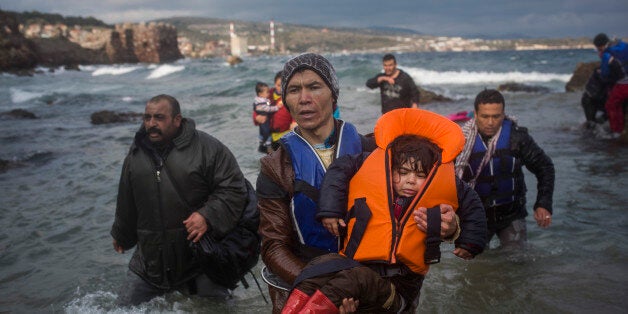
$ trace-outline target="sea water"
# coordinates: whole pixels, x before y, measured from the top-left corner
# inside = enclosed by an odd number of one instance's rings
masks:
[[[249,275],[250,289],[236,288],[233,299],[226,303],[171,293],[133,308],[116,306],[117,291],[124,279],[131,253],[116,254],[109,232],[114,216],[118,183],[122,162],[141,121],[92,126],[89,115],[97,111],[142,112],[147,98],[163,93],[173,95],[181,102],[183,115],[195,120],[198,128],[218,138],[230,148],[247,178],[255,183],[261,155],[256,151],[258,130],[252,123],[251,113],[256,81],[272,84],[273,76],[290,56],[243,57],[244,62],[230,67],[223,59],[183,60],[170,64],[130,64],[107,66],[80,66],[81,71],[45,70],[31,77],[0,75],[0,112],[24,108],[39,117],[33,120],[0,118],[0,159],[12,161],[13,167],[0,175],[0,312],[31,312],[108,313],[147,312],[267,313],[271,311]],[[453,246],[444,244],[442,262],[431,267],[423,286],[419,311],[428,313],[547,312],[625,313],[628,306],[628,222],[627,147],[620,143],[597,137],[583,131],[584,116],[580,104],[581,93],[564,93],[564,87],[578,63],[598,60],[594,50],[562,50],[396,54],[399,67],[410,74],[418,85],[453,99],[449,102],[427,104],[421,107],[442,114],[473,109],[473,98],[480,90],[511,82],[549,88],[548,93],[505,93],[507,113],[516,117],[554,161],[556,172],[553,221],[549,229],[540,229],[530,215],[527,219],[529,246],[524,252],[503,251],[492,241],[491,248],[471,261],[460,260],[451,253]],[[342,118],[355,124],[360,132],[369,133],[380,114],[379,91],[366,89],[364,81],[381,71],[381,54],[327,54],[337,71],[341,87],[339,102]],[[529,210],[536,197],[536,179],[525,170]],[[261,262],[253,271],[259,273]]]

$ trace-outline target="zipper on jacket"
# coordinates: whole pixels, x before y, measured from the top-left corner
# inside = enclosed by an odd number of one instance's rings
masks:
[[[159,271],[163,273],[163,281],[165,282],[166,286],[170,286],[170,277],[171,269],[170,269],[168,248],[166,227],[164,218],[164,214],[161,186],[161,172],[164,167],[164,159],[159,156],[155,162],[155,171],[157,187],[157,194],[159,210],[159,214],[162,225],[162,238],[164,242],[159,247],[162,260],[163,264],[163,268]]]
[[[161,158],[159,161],[159,164],[155,165],[155,168],[156,182],[159,183],[161,182],[161,171],[163,167],[163,161]]]

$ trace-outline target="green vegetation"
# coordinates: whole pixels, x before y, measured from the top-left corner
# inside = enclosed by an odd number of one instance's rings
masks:
[[[38,23],[41,24],[64,24],[70,27],[75,26],[90,26],[110,28],[113,26],[107,24],[102,21],[90,16],[88,17],[63,16],[59,14],[45,13],[34,11],[20,13],[16,12],[6,11],[15,15],[19,23],[26,25]]]

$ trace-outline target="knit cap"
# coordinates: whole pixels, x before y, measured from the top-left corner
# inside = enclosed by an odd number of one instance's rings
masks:
[[[334,101],[333,103],[335,108],[338,99],[339,89],[338,81],[335,70],[332,65],[327,59],[320,55],[312,53],[305,53],[291,59],[285,65],[282,72],[282,98],[285,101],[287,85],[292,76],[297,72],[304,69],[308,69],[313,71],[319,75],[331,90]]]

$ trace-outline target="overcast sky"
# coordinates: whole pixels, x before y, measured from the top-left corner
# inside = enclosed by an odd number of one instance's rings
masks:
[[[536,38],[591,37],[600,32],[623,38],[628,38],[628,0],[437,0],[408,0],[404,1],[368,0],[317,0],[313,1],[295,0],[101,0],[0,0],[0,9],[12,11],[36,11],[75,16],[92,16],[108,23],[149,21],[153,19],[177,16],[198,16],[249,21],[267,21],[273,18],[276,22],[324,26],[368,27],[379,26],[411,29],[429,35],[475,37],[481,35],[492,37],[519,35]]]

